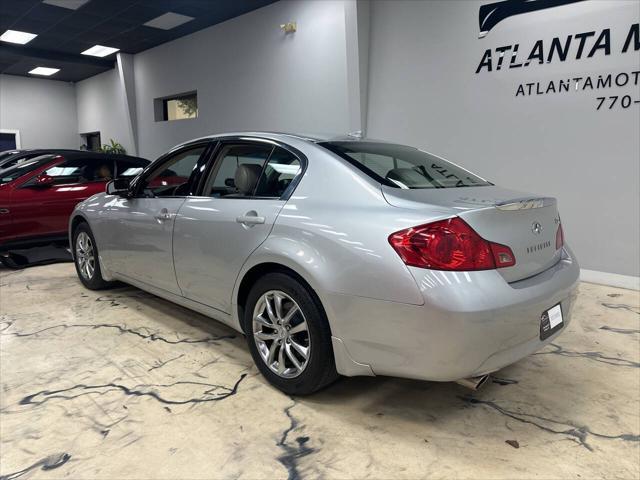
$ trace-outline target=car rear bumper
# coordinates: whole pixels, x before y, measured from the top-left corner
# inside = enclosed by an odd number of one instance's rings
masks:
[[[579,280],[579,267],[568,247],[557,264],[536,276],[509,284],[502,277],[498,271],[460,272],[433,271],[416,268],[409,268],[425,298],[425,305],[418,306],[336,294],[327,294],[327,308],[333,335],[341,339],[349,355],[356,363],[369,365],[374,374],[440,381],[451,381],[496,371],[533,353],[554,340],[570,322]],[[540,321],[542,313],[559,303],[562,309],[565,327],[545,340],[540,340]]]

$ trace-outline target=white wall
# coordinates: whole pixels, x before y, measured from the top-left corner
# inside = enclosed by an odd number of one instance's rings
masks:
[[[347,132],[349,125],[347,87],[344,2],[328,0],[311,1],[281,1],[212,27],[141,53],[134,56],[139,155],[153,158],[180,142],[199,136],[219,132],[239,130],[274,130],[304,132],[332,131]],[[170,122],[154,122],[153,99],[197,89],[199,118]],[[278,26],[289,21],[297,22],[298,32],[286,36]]]
[[[78,148],[80,144],[80,139],[77,134],[77,121],[74,84],[50,80],[4,75],[0,75],[0,129],[12,129],[20,131],[21,144],[22,148]]]
[[[478,39],[478,8],[488,1],[393,1],[372,2],[370,50],[368,135],[418,146],[461,164],[503,186],[557,197],[567,238],[583,268],[636,276],[640,273],[639,245],[640,105],[633,103],[629,109],[596,110],[598,95],[630,95],[633,100],[640,100],[640,86],[631,84],[598,92],[583,91],[515,98],[517,84],[564,78],[640,70],[640,55],[636,52],[620,53],[631,24],[640,21],[640,3],[632,0],[582,2],[512,17],[495,26],[484,39]],[[543,39],[546,47],[556,35],[564,42],[567,35],[592,31],[599,33],[603,28],[611,28],[611,55],[596,54],[591,58],[575,59],[576,51],[565,61],[497,71],[475,73],[486,49],[518,44],[525,59],[536,40]],[[589,51],[594,42],[593,38],[587,43]],[[509,63],[510,51],[504,61]]]
[[[153,159],[181,141],[213,133],[237,130],[276,130],[300,132],[347,132],[367,124],[367,136],[416,145],[460,163],[501,185],[558,198],[566,235],[584,268],[635,276],[640,274],[639,242],[640,104],[627,109],[596,110],[598,91],[515,98],[517,84],[640,69],[638,52],[619,53],[630,24],[640,21],[640,3],[634,0],[582,2],[512,17],[495,26],[484,39],[478,39],[478,9],[486,0],[448,1],[360,1],[340,0],[285,0],[141,53],[121,65],[125,72],[111,72],[77,83],[78,132],[100,130],[104,141],[114,137],[130,151],[137,139],[138,154]],[[612,54],[513,69],[475,73],[485,50],[518,43],[525,58],[535,41],[542,38],[548,46],[553,37],[600,30],[611,27]],[[199,118],[172,122],[155,122],[153,99],[194,90],[198,92]],[[640,100],[638,84],[604,92],[608,94],[629,94]],[[296,20],[299,32],[284,36],[278,25]],[[127,99],[136,109],[124,107],[122,85],[128,83]]]
[[[131,137],[126,119],[127,115],[122,95],[122,89],[117,69],[113,69],[80,82],[76,83],[77,118],[78,116],[77,132],[81,134],[99,131],[101,135],[101,143],[106,144],[112,139],[122,144],[126,151],[133,154],[135,150],[134,141]]]

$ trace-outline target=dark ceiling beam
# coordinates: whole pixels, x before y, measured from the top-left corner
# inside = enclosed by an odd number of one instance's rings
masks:
[[[78,54],[78,55],[42,49],[23,46],[10,45],[5,43],[0,43],[0,54],[8,54],[21,57],[30,57],[56,61],[96,66],[106,68],[113,68],[116,60],[87,56]]]

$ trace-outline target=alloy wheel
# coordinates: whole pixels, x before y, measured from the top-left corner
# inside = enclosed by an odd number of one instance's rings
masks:
[[[91,280],[93,278],[95,270],[95,257],[93,244],[91,239],[86,232],[80,232],[76,239],[76,246],[75,250],[76,258],[81,275],[87,280]]]
[[[297,303],[287,294],[278,290],[272,290],[263,294],[256,303],[253,314],[253,338],[262,359],[272,372],[283,378],[295,378],[303,372],[309,361],[311,348],[308,326],[305,316]]]

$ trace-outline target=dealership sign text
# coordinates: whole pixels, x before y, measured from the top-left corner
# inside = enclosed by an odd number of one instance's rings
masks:
[[[508,45],[486,50],[476,70],[476,74],[485,71],[489,72],[515,68],[527,67],[533,63],[542,64],[557,61],[564,62],[567,58],[578,60],[585,58],[591,58],[597,55],[610,55],[612,50],[615,46],[615,39],[612,39],[611,29],[607,28],[599,32],[593,31],[574,34],[562,39],[557,37],[545,44],[544,40],[539,40],[528,50],[529,54],[523,63],[521,53],[520,44]],[[640,24],[636,23],[631,26],[619,47],[621,54],[640,50]],[[511,58],[507,63],[505,59],[510,52]]]

